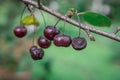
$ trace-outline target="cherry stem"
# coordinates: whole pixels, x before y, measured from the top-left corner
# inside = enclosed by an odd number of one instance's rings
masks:
[[[35,40],[36,32],[35,20],[35,17],[33,13],[30,14],[33,16],[33,22],[34,20],[33,24],[34,22],[34,27],[33,38],[33,46],[35,44]]]
[[[78,20],[79,26],[80,24],[80,18],[78,14],[77,9],[75,13],[76,15]],[[79,27],[79,31],[78,35],[80,38],[81,29]]]
[[[64,34],[66,22],[67,20],[67,15],[66,18],[64,22],[64,25],[62,30],[62,34]]]
[[[95,41],[95,39],[90,32],[89,30],[90,29],[86,30],[85,31],[90,39],[91,41]],[[79,15],[84,14],[84,12],[78,13],[76,10],[76,14],[78,19],[79,27],[80,25],[80,19]],[[80,36],[80,27],[79,29],[79,38]]]
[[[79,30],[78,37],[80,37],[80,33],[81,31],[79,27]]]
[[[79,12],[81,13],[77,13],[77,15],[81,15],[85,13],[86,12]]]
[[[57,21],[54,26],[55,27],[56,27],[58,23],[59,23],[61,19],[57,20]]]
[[[46,26],[46,22],[45,17],[42,11],[40,9],[40,12],[42,16],[44,23],[45,27]]]
[[[25,6],[22,11],[20,19],[20,25],[22,25],[22,18],[24,13],[26,9],[26,6]]]
[[[35,43],[35,29],[34,27],[33,38],[33,46]]]
[[[36,40],[37,41],[38,32],[37,31],[36,20],[35,15],[32,13],[34,24],[35,29],[34,30],[34,37]],[[35,41],[34,42],[35,44]]]
[[[33,38],[33,46],[35,44],[35,40],[37,35],[37,30],[36,32],[37,28],[36,25],[36,21],[34,13],[32,8],[27,4],[26,5],[28,9],[31,14],[32,17],[33,15],[33,21],[35,22],[33,22],[35,29],[34,27]]]

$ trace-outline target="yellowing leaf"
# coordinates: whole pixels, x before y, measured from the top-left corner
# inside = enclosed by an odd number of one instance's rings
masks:
[[[32,16],[27,16],[23,18],[21,22],[22,25],[34,25],[38,26],[39,24],[38,20]]]

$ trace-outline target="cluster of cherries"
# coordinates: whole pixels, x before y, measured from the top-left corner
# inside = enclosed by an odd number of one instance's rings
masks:
[[[37,60],[38,60],[42,59],[44,55],[44,51],[43,48],[45,49],[49,47],[50,47],[51,43],[52,40],[54,44],[59,47],[69,47],[72,43],[72,47],[76,50],[81,50],[85,48],[87,44],[87,42],[85,38],[79,36],[72,39],[71,38],[69,35],[65,35],[64,33],[62,34],[60,34],[60,31],[54,26],[46,26],[44,30],[44,36],[40,36],[37,42],[37,44],[38,44],[40,48],[39,48],[35,45],[32,46],[29,51],[30,51],[30,52],[32,59]],[[14,33],[16,37],[20,38],[24,37],[27,33],[27,31],[26,27],[22,26],[19,26],[14,29]]]
[[[39,49],[37,46],[33,45],[30,49],[30,51],[29,49],[32,59],[37,60],[39,60],[43,58],[44,54],[44,52],[42,48],[46,49],[46,48],[50,47],[52,39],[55,45],[61,47],[59,46],[64,47],[69,47],[72,43],[72,47],[76,50],[81,50],[85,48],[87,44],[86,39],[81,37],[76,37],[72,39],[71,38],[69,35],[61,34],[60,33],[60,32],[56,27],[52,26],[47,26],[46,28],[45,26],[44,32],[44,36],[40,36],[37,42],[40,47]],[[20,38],[24,37],[27,33],[27,31],[26,27],[22,26],[19,26],[14,29],[14,33],[16,37]]]

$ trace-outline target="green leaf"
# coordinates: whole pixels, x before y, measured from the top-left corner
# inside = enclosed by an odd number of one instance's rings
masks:
[[[92,12],[83,12],[81,15],[84,19],[86,21],[90,24],[96,26],[98,26],[105,27],[103,26],[110,27],[111,23],[111,21],[108,17],[98,13]],[[78,14],[79,14],[79,13],[78,12]]]
[[[34,25],[38,26],[39,24],[38,20],[32,16],[26,16],[22,19],[21,24],[24,25]]]

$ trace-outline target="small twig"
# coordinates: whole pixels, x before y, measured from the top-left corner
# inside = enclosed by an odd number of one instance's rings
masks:
[[[90,39],[91,41],[95,41],[95,38],[94,38],[89,30],[85,30],[85,31]]]
[[[33,14],[33,11],[32,6],[31,6],[26,3],[25,4],[30,13]]]
[[[119,27],[115,28],[115,30],[111,33],[115,35],[116,34],[120,31],[120,27]]]
[[[68,18],[67,17],[70,18],[73,16],[73,12],[72,11],[68,11],[65,16],[66,16],[66,19]],[[55,25],[54,24],[54,28],[61,20],[62,19],[58,19]],[[65,20],[65,21],[66,21],[66,20]]]
[[[42,9],[42,6],[40,0],[37,0],[38,4],[38,8],[41,9]]]
[[[67,12],[67,17],[71,18],[72,17],[74,13],[70,10]]]
[[[54,16],[55,16],[60,19],[65,21],[65,19],[66,21],[67,22],[75,26],[85,30],[89,29],[89,31],[100,35],[104,36],[113,40],[115,40],[119,42],[120,42],[120,37],[113,34],[108,33],[94,28],[89,26],[87,26],[83,24],[80,23],[80,26],[79,23],[74,20],[73,20],[69,18],[67,20],[66,19],[66,17],[62,15],[61,14],[54,11],[48,8],[41,4],[40,5],[42,6],[41,10],[42,10]],[[31,5],[39,9],[38,3],[34,1],[28,0],[20,0],[24,3],[26,3]]]

